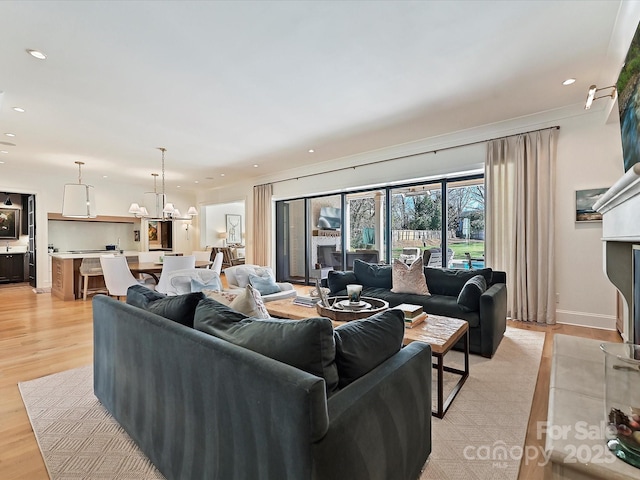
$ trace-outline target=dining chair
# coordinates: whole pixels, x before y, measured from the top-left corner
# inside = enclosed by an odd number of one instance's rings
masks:
[[[114,296],[118,298],[122,297],[126,297],[128,288],[133,285],[142,283],[136,279],[130,270],[125,256],[117,255],[100,255],[100,263],[102,268],[102,272],[107,289],[110,296]]]
[[[195,256],[191,255],[187,256],[165,256],[164,258],[163,265],[158,284],[155,289],[155,290],[166,295],[169,290],[169,273],[176,270],[189,269],[195,268]]]
[[[220,275],[222,270],[223,259],[224,255],[222,252],[217,252],[219,253],[216,253],[211,266],[210,265],[210,269],[214,271]]]
[[[165,251],[147,251],[145,252],[138,252],[138,259],[139,263],[149,263],[163,261],[160,259],[165,257]]]

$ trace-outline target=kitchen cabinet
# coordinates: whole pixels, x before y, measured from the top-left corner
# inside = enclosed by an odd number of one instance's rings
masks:
[[[0,283],[23,282],[24,280],[24,253],[14,253],[12,254],[0,254]]]

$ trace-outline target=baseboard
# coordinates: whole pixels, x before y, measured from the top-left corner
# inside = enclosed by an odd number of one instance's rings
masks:
[[[33,289],[34,293],[40,294],[43,293],[50,293],[51,291],[51,287],[39,287]]]
[[[616,316],[596,314],[585,312],[581,312],[562,310],[556,310],[556,323],[557,323],[608,330],[616,330]]]

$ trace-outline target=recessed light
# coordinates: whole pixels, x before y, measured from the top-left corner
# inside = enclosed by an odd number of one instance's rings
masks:
[[[177,185],[176,188],[181,188],[181,185]]]
[[[308,153],[314,153],[314,149],[310,149],[309,148]]]
[[[4,164],[5,162],[4,161],[0,161],[0,164]]]
[[[221,173],[220,176],[223,177],[226,175],[223,173]]]
[[[103,175],[103,179],[104,177],[105,179],[109,177],[107,175]]]
[[[254,164],[253,166],[254,168],[258,168],[259,165],[258,164]]]
[[[42,60],[43,60],[47,58],[45,54],[42,52],[37,50],[31,49],[26,49],[27,53],[28,53],[35,58]]]
[[[570,85],[576,82],[576,79],[574,78],[569,78],[564,81],[561,83],[565,86]]]
[[[13,107],[13,110],[20,113],[24,113],[25,111],[26,110],[20,107]]]
[[[14,137],[17,136],[13,133],[5,133],[6,136],[10,137]]]
[[[197,180],[193,182],[196,184],[197,184],[200,182]]]
[[[3,154],[8,154],[9,152],[5,150],[1,150],[0,153]]]

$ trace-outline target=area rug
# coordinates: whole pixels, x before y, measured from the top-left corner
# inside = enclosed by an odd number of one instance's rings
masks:
[[[130,480],[165,479],[138,448],[129,436],[102,406],[93,393],[93,368],[89,365],[83,367],[20,383],[19,388],[49,475],[52,480],[76,480],[80,479],[103,480],[109,479]]]
[[[432,453],[420,480],[435,479],[517,479],[520,461],[518,450],[523,446],[544,340],[544,333],[509,328],[494,358],[488,359],[474,355],[470,355],[470,375],[443,419],[433,418]],[[104,479],[140,480],[164,478],[138,449],[136,445],[97,400],[93,394],[91,365],[18,384],[51,480]],[[445,358],[445,363],[461,366],[462,356],[459,352],[450,352]],[[446,379],[445,389],[457,380],[452,376]],[[503,450],[508,452],[504,460],[500,454]]]
[[[507,327],[507,331],[494,357],[489,359],[475,355],[470,355],[470,375],[442,420],[432,417],[432,452],[420,480],[469,479],[516,480],[518,476],[523,447],[544,343],[545,333]],[[463,354],[453,351],[445,356],[445,364],[462,368]],[[458,379],[446,377],[445,390]]]

